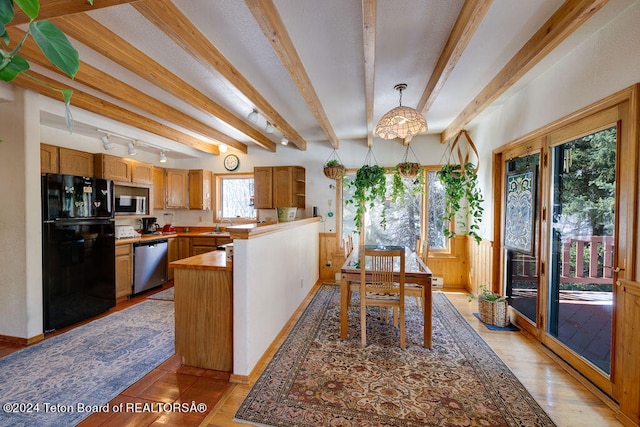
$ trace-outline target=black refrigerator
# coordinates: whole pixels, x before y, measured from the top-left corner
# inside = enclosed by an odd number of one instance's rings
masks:
[[[92,317],[106,311],[115,305],[115,241],[113,181],[88,177],[54,174],[47,174],[42,177],[43,241],[43,286],[44,332],[47,333]]]

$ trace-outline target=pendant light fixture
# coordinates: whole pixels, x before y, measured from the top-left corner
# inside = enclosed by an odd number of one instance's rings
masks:
[[[397,138],[402,139],[405,145],[409,143],[414,135],[426,132],[428,128],[426,121],[422,115],[415,109],[410,107],[402,106],[402,91],[408,87],[405,83],[394,85],[394,89],[399,90],[399,106],[384,114],[376,126],[375,134],[381,138],[390,140]]]

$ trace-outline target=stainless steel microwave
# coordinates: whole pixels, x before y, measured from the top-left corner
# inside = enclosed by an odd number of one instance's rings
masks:
[[[115,197],[115,213],[120,215],[124,214],[133,215],[144,215],[147,213],[146,208],[146,197],[142,196],[135,196],[121,195]]]

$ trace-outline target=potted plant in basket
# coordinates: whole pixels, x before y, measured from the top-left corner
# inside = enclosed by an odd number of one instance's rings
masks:
[[[474,299],[478,299],[478,309],[481,322],[500,327],[504,327],[510,324],[510,320],[508,312],[508,297],[500,295],[492,291],[484,285],[480,285],[480,293],[476,296],[472,294],[469,295],[470,301]]]
[[[344,175],[345,169],[344,165],[337,159],[331,159],[325,163],[323,171],[326,177],[332,179],[339,179]]]
[[[424,168],[418,163],[405,162],[397,164],[394,170],[391,193],[391,200],[395,203],[398,199],[403,201],[408,187],[413,196],[419,195],[425,191],[425,181]],[[408,180],[410,180],[411,184],[407,184]]]

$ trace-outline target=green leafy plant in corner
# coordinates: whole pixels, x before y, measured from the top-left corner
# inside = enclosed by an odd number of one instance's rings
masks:
[[[22,73],[41,84],[61,93],[67,109],[71,99],[72,91],[56,89],[37,79],[25,72],[30,68],[28,61],[18,54],[27,38],[31,36],[49,61],[73,79],[79,67],[79,55],[67,38],[53,23],[47,20],[36,21],[40,8],[40,0],[0,0],[0,80],[10,82]],[[6,26],[15,18],[15,6],[20,8],[30,19],[27,31],[15,47],[9,48],[11,41]],[[91,5],[94,0],[88,0]]]
[[[377,165],[363,165],[356,173],[355,179],[350,182],[349,186],[355,188],[353,197],[344,203],[354,204],[356,208],[355,219],[356,230],[361,230],[364,215],[367,208],[372,209],[377,201],[385,206],[386,186],[385,168]],[[386,210],[383,206],[381,223],[381,227],[386,228]]]
[[[447,226],[456,218],[458,225],[465,229],[467,234],[475,239],[478,244],[482,240],[478,233],[483,211],[482,204],[484,200],[477,184],[477,176],[474,163],[469,162],[464,165],[464,169],[460,164],[448,164],[443,166],[437,173],[438,177],[445,189],[445,215],[443,219],[446,225],[443,231],[446,237],[451,238],[456,235],[455,231]],[[466,206],[462,203],[466,199]]]
[[[481,292],[477,295],[469,294],[469,302],[475,299],[482,299],[493,302],[500,302],[505,301],[510,297],[506,296],[503,296],[492,291],[484,284],[479,286]]]

